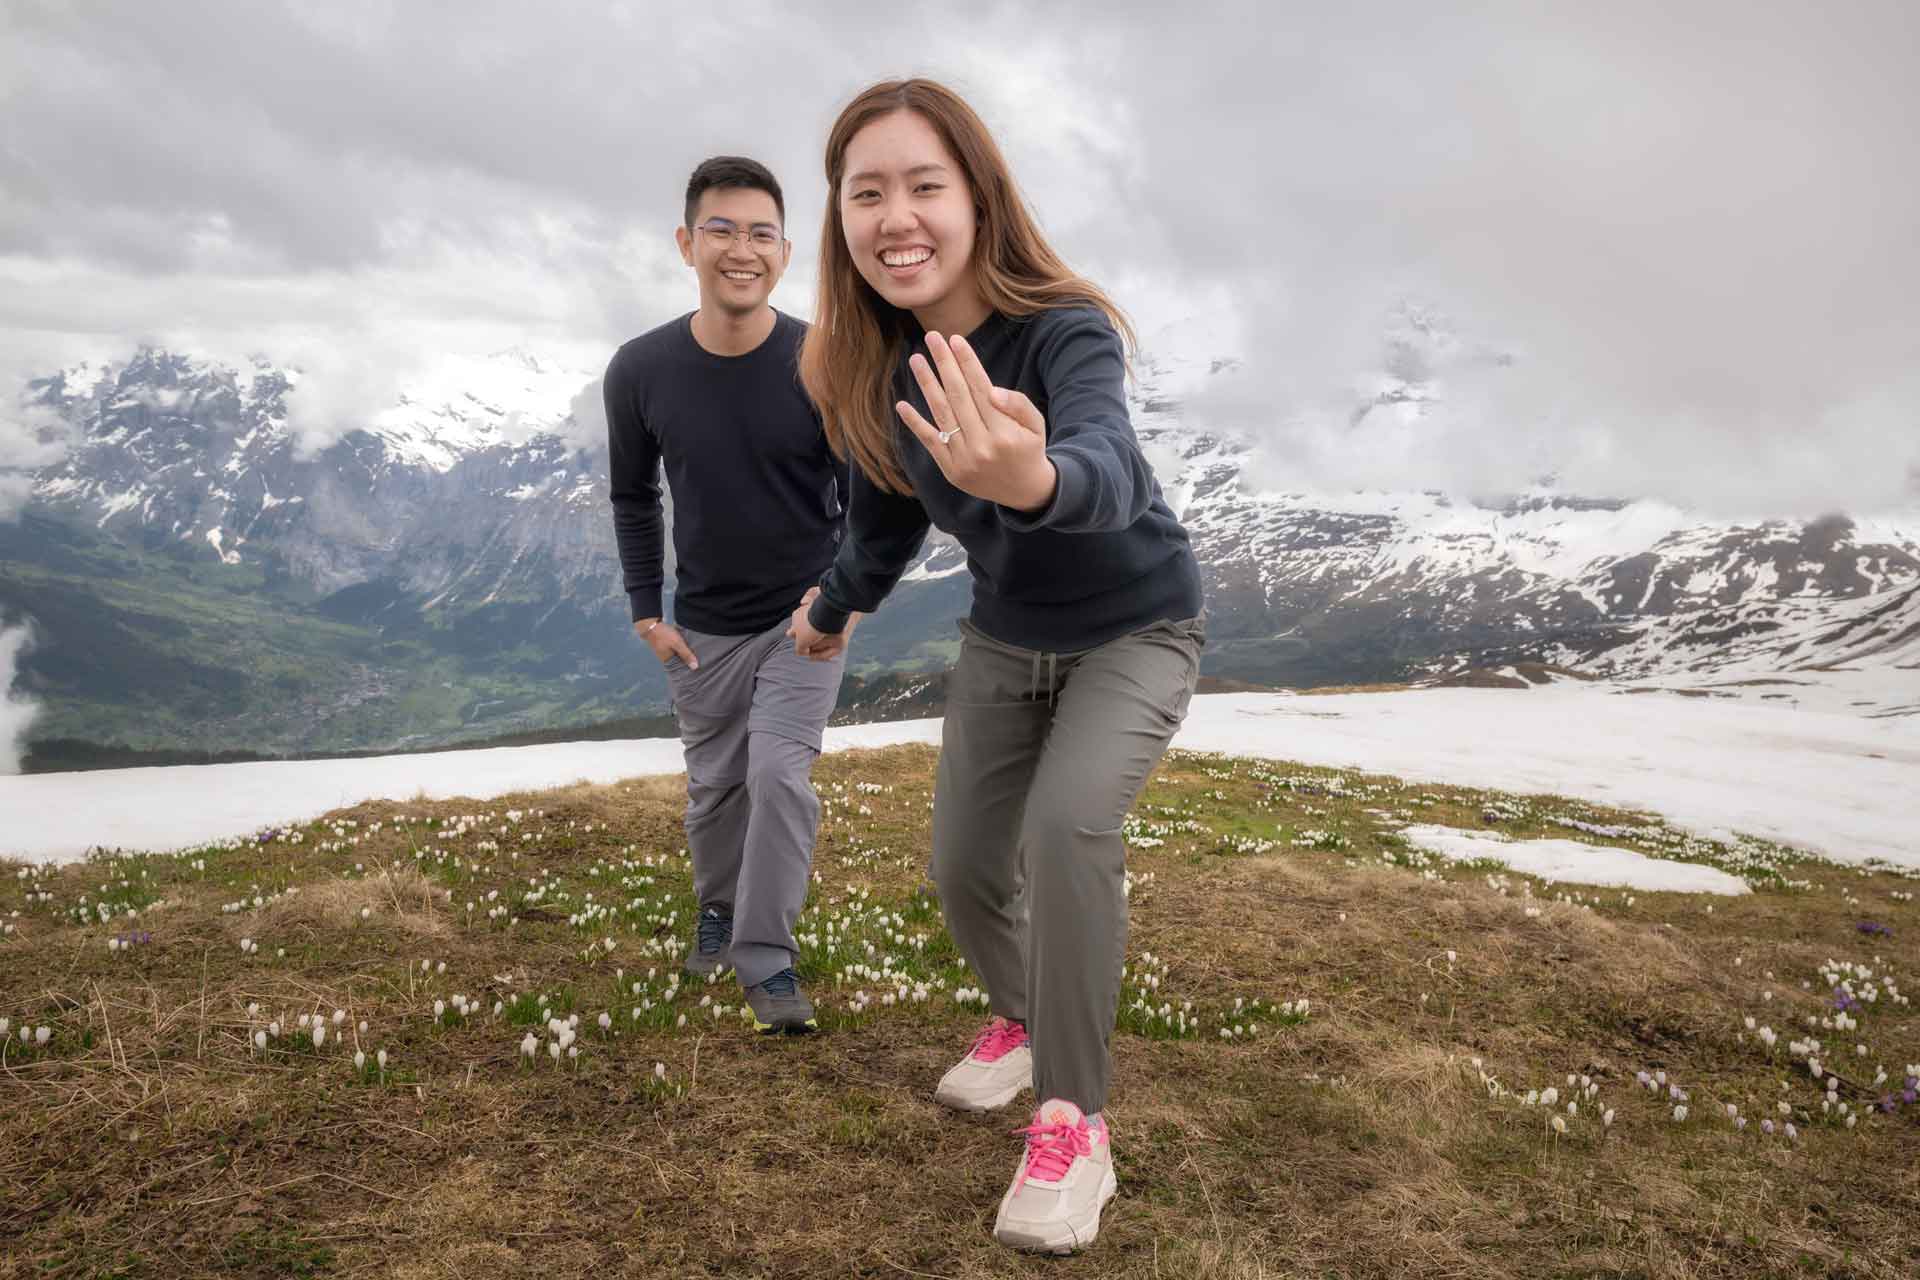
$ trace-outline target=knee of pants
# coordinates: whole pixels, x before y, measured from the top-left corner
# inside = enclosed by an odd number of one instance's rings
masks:
[[[756,761],[749,766],[746,783],[749,792],[757,802],[778,797],[796,804],[806,811],[815,812],[820,804],[807,772],[794,770],[789,763]]]
[[[1107,819],[1084,813],[1077,814],[1070,808],[1029,811],[1022,830],[1022,844],[1028,853],[1028,873],[1030,878],[1042,878],[1055,869],[1086,870],[1081,864],[1091,858],[1101,863],[1111,863],[1109,870],[1124,869],[1126,847],[1117,827],[1101,826]]]
[[[724,807],[740,788],[742,782],[738,779],[728,782],[710,780],[690,781],[687,788],[688,801],[686,811],[686,819],[690,822],[697,822],[714,814]]]
[[[941,840],[936,833],[929,862],[928,873],[942,899],[950,899],[960,890],[973,883],[977,877],[976,869],[969,865],[969,861],[960,855],[950,842]]]

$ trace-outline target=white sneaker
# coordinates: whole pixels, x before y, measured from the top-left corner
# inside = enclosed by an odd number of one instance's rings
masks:
[[[1084,1116],[1073,1103],[1056,1099],[1041,1104],[1030,1127],[1019,1131],[1027,1140],[1012,1182],[1000,1204],[993,1235],[999,1242],[1021,1249],[1067,1254],[1095,1241],[1102,1209],[1118,1190],[1112,1165],[1109,1133],[1102,1115]]]
[[[978,1113],[1006,1106],[1032,1081],[1032,1057],[1025,1025],[995,1015],[975,1039],[966,1056],[943,1076],[935,1091],[936,1100],[953,1109]]]

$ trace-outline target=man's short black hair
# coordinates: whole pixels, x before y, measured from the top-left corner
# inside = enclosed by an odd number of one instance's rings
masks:
[[[686,225],[692,227],[702,195],[710,189],[756,189],[769,193],[775,204],[781,222],[784,226],[784,201],[780,186],[772,173],[763,165],[749,158],[737,156],[716,156],[703,161],[693,172],[687,185],[684,214]]]

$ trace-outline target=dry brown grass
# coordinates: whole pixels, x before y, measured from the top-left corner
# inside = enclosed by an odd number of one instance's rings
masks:
[[[1373,799],[1266,793],[1218,762],[1172,759],[1145,797],[1225,833],[1336,828],[1353,847],[1230,856],[1199,834],[1136,850],[1131,950],[1167,960],[1166,994],[1221,1012],[1235,999],[1312,999],[1311,1018],[1237,1042],[1117,1034],[1113,1119],[1122,1189],[1091,1252],[1062,1261],[1014,1256],[990,1241],[991,1214],[1014,1159],[1013,1117],[947,1115],[928,1095],[979,1016],[941,999],[850,1017],[828,974],[812,977],[829,1031],[808,1041],[756,1042],[732,1021],[590,1033],[578,1068],[520,1064],[517,1026],[433,1024],[432,999],[542,991],[617,1012],[613,972],[662,964],[638,949],[685,931],[634,924],[612,958],[590,950],[606,929],[567,926],[588,891],[601,903],[664,891],[685,907],[677,778],[470,802],[379,804],[346,811],[363,843],[328,851],[328,823],[306,828],[303,846],[209,852],[204,875],[168,858],[0,880],[0,915],[21,909],[19,937],[0,944],[0,1016],[59,1028],[49,1052],[8,1050],[0,1074],[0,1276],[771,1276],[1488,1277],[1912,1276],[1920,1266],[1920,1113],[1873,1119],[1854,1133],[1824,1124],[1805,1074],[1766,1060],[1739,1023],[1751,1011],[1791,1038],[1822,1005],[1817,966],[1831,956],[1913,974],[1920,917],[1887,895],[1913,881],[1812,866],[1818,889],[1718,901],[1658,893],[1573,905],[1516,876],[1503,896],[1475,869],[1422,875],[1381,862],[1396,847]],[[828,902],[854,884],[906,914],[920,901],[932,752],[897,748],[825,758],[816,778],[831,803],[816,862]],[[395,1056],[385,1082],[359,1080],[340,1049],[251,1052],[248,1036],[267,1017],[337,1009]],[[114,930],[65,918],[82,894],[144,869],[152,942],[115,956],[102,943]],[[1487,1096],[1471,1059],[1522,1092],[1586,1073],[1603,1091],[1558,1138],[1540,1108]],[[467,924],[462,900],[545,872],[576,896],[525,910],[512,931]],[[481,831],[446,843],[396,818],[542,810],[480,853]],[[1804,1115],[1800,1143],[1738,1132],[1710,1111],[1731,1100],[1756,1121],[1783,1095]],[[1858,1033],[1889,1064],[1920,1059],[1914,1016],[1878,1008]],[[1633,1083],[1637,1069],[1666,1069],[1691,1092],[1696,1115],[1682,1126]],[[1423,820],[1475,825],[1488,796],[1428,787]],[[254,883],[300,891],[238,915],[219,910]],[[651,855],[656,889],[622,887],[607,866]],[[1833,1055],[1856,1104],[1861,1066]],[[1862,918],[1887,920],[1893,938],[1862,938]],[[683,1093],[648,1088],[656,1060]],[[55,895],[52,904],[25,903],[29,882]],[[261,938],[262,955],[241,957],[239,937]]]

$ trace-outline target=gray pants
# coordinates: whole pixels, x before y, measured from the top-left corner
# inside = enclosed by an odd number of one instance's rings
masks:
[[[791,930],[805,901],[820,807],[809,776],[841,683],[845,658],[820,663],[797,655],[783,620],[767,631],[751,635],[719,636],[680,629],[700,664],[694,671],[674,657],[665,666],[684,748],[688,794],[685,824],[698,904],[732,911],[734,923],[730,960],[743,986],[756,984],[794,963],[798,950]]]
[[[1090,650],[1050,655],[995,642],[964,622],[962,651],[949,681],[935,803],[931,870],[949,930],[989,994],[991,1011],[1029,1026],[1038,1100],[1065,1098],[1090,1114],[1105,1108],[1111,1076],[1110,1045],[1128,936],[1121,823],[1184,717],[1197,680],[1204,629],[1199,619],[1158,623]]]

